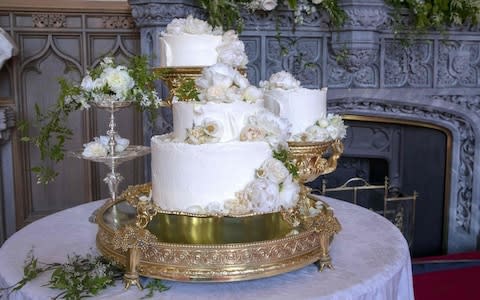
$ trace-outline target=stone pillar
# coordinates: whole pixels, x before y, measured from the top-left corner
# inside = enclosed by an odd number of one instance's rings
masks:
[[[14,193],[12,148],[11,135],[13,129],[15,125],[15,114],[12,108],[8,107],[2,107],[0,110],[0,168],[1,172],[0,175],[0,245],[4,242],[6,238],[15,232],[15,202]]]
[[[338,63],[351,72],[355,72],[359,70],[364,66],[371,64],[379,59],[380,40],[379,39],[380,34],[379,30],[389,23],[389,9],[386,5],[383,0],[340,0],[339,5],[345,12],[347,16],[347,20],[341,27],[332,32],[332,49],[336,55]]]

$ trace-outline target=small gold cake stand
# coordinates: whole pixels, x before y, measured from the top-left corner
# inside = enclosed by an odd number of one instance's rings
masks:
[[[162,102],[164,106],[171,107],[174,97],[181,94],[185,84],[193,84],[194,80],[199,77],[202,73],[204,67],[161,67],[153,69],[159,76],[161,80],[165,82],[169,90],[169,94],[166,99]],[[184,101],[188,101],[188,99],[181,99]]]
[[[162,212],[150,201],[142,201],[138,198],[149,194],[150,184],[129,187],[115,203],[105,205],[99,213],[97,241],[98,248],[103,255],[126,267],[125,282],[127,288],[131,285],[140,286],[138,279],[139,275],[156,278],[180,281],[201,281],[222,282],[255,279],[279,274],[301,268],[312,263],[329,260],[329,246],[334,236],[340,229],[340,224],[327,204],[317,205],[315,211],[306,212],[299,209],[275,213],[242,217],[199,217]],[[310,199],[313,208],[316,200]]]

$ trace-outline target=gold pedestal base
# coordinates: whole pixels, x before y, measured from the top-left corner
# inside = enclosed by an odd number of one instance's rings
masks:
[[[140,286],[137,275],[179,281],[199,281],[222,282],[247,280],[271,276],[298,269],[316,262],[320,270],[332,266],[328,248],[335,233],[340,230],[340,226],[331,209],[324,202],[322,208],[310,216],[301,209],[269,214],[244,217],[198,217],[160,213],[153,213],[151,204],[145,206],[145,202],[130,203],[121,200],[103,207],[98,216],[99,230],[97,236],[97,247],[103,255],[126,267],[125,283],[127,288],[132,285]],[[147,190],[148,184],[129,188],[131,194],[134,189],[140,192]],[[314,201],[307,197],[306,202]]]

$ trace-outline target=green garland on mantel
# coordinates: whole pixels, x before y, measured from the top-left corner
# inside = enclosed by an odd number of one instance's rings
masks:
[[[480,0],[385,0],[385,3],[393,8],[392,14],[393,18],[402,29],[418,32],[429,30],[444,30],[450,26],[476,25],[480,17]],[[224,29],[235,29],[241,32],[244,24],[241,13],[242,10],[248,10],[252,12],[259,11],[270,13],[281,8],[280,0],[197,0],[201,8],[205,10],[208,16],[208,21],[213,27],[220,26]],[[342,9],[339,0],[285,0],[283,8],[287,7],[293,12],[295,24],[293,26],[301,24],[305,15],[313,14],[319,11],[326,11],[330,17],[332,25],[335,27],[341,26],[346,20],[346,14]],[[400,23],[400,17],[404,11],[408,12],[412,23],[407,25]]]

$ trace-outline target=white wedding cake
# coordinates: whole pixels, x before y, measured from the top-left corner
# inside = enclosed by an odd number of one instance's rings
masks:
[[[244,68],[248,61],[245,51],[243,42],[238,39],[238,35],[232,30],[223,33],[221,29],[214,29],[205,21],[189,16],[185,19],[174,19],[167,25],[166,29],[159,38],[160,50],[160,67],[196,67],[211,66],[218,62],[228,64],[234,67],[240,68]]]
[[[153,137],[151,141],[152,163],[152,199],[162,210],[186,213],[213,215],[244,215],[275,212],[295,206],[298,196],[299,186],[283,163],[273,157],[274,153],[284,148],[289,137],[290,126],[288,122],[276,116],[263,107],[263,95],[260,89],[249,84],[248,80],[229,65],[219,63],[204,69],[201,77],[196,80],[200,101],[173,102],[173,121],[174,131],[169,134]]]
[[[261,81],[260,84],[264,91],[265,107],[278,116],[288,119],[292,126],[292,135],[291,140],[296,141],[310,142],[317,141],[321,142],[330,140],[341,139],[346,135],[346,129],[340,116],[327,114],[327,88],[317,89],[308,89],[301,86],[300,82],[292,75],[285,71],[272,74],[268,81]]]

